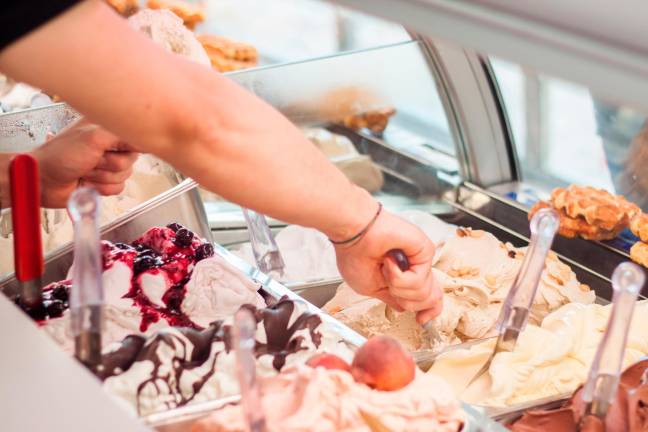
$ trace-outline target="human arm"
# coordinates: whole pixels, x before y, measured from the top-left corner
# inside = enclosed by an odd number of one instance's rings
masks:
[[[367,192],[351,184],[293,125],[270,106],[220,74],[160,49],[144,36],[132,30],[125,21],[98,0],[86,0],[0,52],[0,69],[15,79],[26,81],[51,93],[59,95],[85,115],[131,143],[135,150],[155,154],[207,188],[238,204],[289,222],[316,228],[332,239],[345,239],[360,231],[374,215],[377,204]],[[342,273],[352,278],[351,287],[372,295],[388,285],[390,296],[409,295],[402,287],[416,291],[418,298],[430,291],[428,275],[431,258],[421,252],[421,244],[429,244],[429,239],[409,224],[386,213],[380,217],[381,224],[390,223],[388,228],[370,230],[360,243],[338,254]],[[413,263],[418,263],[403,283],[403,275],[393,272],[381,277],[386,244],[403,249]],[[430,301],[423,299],[416,304],[405,302],[407,308],[424,308]],[[351,258],[368,253],[373,257],[371,261]]]

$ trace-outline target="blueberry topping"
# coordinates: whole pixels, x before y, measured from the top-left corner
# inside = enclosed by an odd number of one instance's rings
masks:
[[[206,243],[201,245],[197,248],[195,253],[196,261],[200,261],[206,258],[212,257],[214,254],[214,250],[213,245],[209,243]]]
[[[125,243],[114,243],[115,247],[122,250],[127,250],[131,249],[131,246]]]
[[[23,309],[32,319],[37,320],[44,320],[46,317],[47,313],[45,307],[41,304],[37,306],[33,307],[30,307],[24,304],[20,306],[23,308]]]
[[[54,287],[51,292],[51,298],[54,299],[59,300],[63,302],[67,302],[69,297],[68,289],[65,285],[59,284]]]
[[[183,298],[183,293],[182,289],[173,289],[167,294],[166,298],[166,302],[167,306],[170,310],[180,312],[180,309]]]
[[[142,249],[142,250],[138,252],[138,256],[141,257],[148,256],[154,258],[158,255],[154,250],[150,249]]]
[[[150,248],[146,247],[148,246],[138,243],[134,243],[133,246],[137,252],[141,252]]]
[[[170,229],[175,233],[176,233],[181,229],[183,228],[182,225],[181,225],[177,223],[171,223],[166,226],[166,227]]]
[[[134,271],[136,275],[143,272],[156,266],[156,259],[147,255],[139,257],[139,255],[134,261]]]
[[[176,232],[175,245],[179,247],[186,247],[190,246],[194,236],[192,232],[185,228],[181,228]]]
[[[64,302],[59,300],[53,300],[49,301],[45,301],[43,304],[48,316],[51,318],[56,318],[62,316],[65,309]]]

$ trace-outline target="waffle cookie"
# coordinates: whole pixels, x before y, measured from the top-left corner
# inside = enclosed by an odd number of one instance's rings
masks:
[[[247,68],[256,66],[258,63],[258,53],[255,47],[248,44],[232,41],[224,37],[204,34],[205,35],[198,35],[197,38],[209,56],[213,68],[221,72],[225,72]]]
[[[193,30],[197,24],[205,20],[205,12],[202,7],[182,0],[147,0],[147,7],[151,9],[168,9],[182,19],[185,26],[190,29]]]
[[[355,130],[366,128],[375,133],[382,133],[386,128],[389,120],[396,112],[395,108],[386,108],[367,111],[363,113],[347,116],[343,118],[342,123],[345,127]]]
[[[628,226],[630,219],[640,213],[639,207],[628,201],[622,196],[613,194],[601,189],[572,185],[566,188],[555,188],[551,195],[551,203],[555,209],[563,211],[566,216],[575,219],[582,218],[589,224],[606,231],[618,231],[620,227]]]
[[[127,17],[135,13],[139,10],[139,0],[106,0],[107,3],[116,11],[123,16]]]
[[[641,265],[648,268],[648,244],[643,242],[637,242],[630,248],[630,256],[632,260]]]
[[[543,208],[553,208],[558,213],[560,222],[559,233],[561,236],[569,238],[581,237],[588,240],[608,240],[616,237],[625,227],[626,225],[618,226],[611,230],[606,230],[598,226],[589,224],[585,219],[581,217],[573,218],[567,215],[564,210],[554,208],[552,204],[546,201],[538,201],[529,212],[529,221],[536,212]]]
[[[630,224],[630,228],[632,232],[644,242],[648,243],[648,215],[641,213],[632,218]]]

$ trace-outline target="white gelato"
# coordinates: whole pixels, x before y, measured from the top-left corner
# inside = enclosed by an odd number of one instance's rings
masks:
[[[259,286],[255,284],[239,271],[230,265],[219,255],[197,262],[186,288],[187,292],[182,303],[181,308],[193,322],[203,327],[207,327],[213,321],[232,316],[244,304],[250,304],[259,308],[265,307],[265,302],[258,292]]]
[[[134,28],[150,37],[154,42],[162,47],[167,51],[181,55],[186,58],[200,64],[211,67],[211,62],[205,50],[202,45],[191,31],[184,26],[182,19],[170,11],[165,9],[154,10],[152,9],[144,9],[128,18],[129,24]]]
[[[474,404],[499,407],[513,405],[562,394],[570,394],[585,381],[598,345],[607,325],[611,305],[570,303],[547,315],[540,326],[528,325],[521,335],[513,352],[496,354],[488,372],[468,388],[469,381],[487,360],[494,347],[494,341],[490,340],[466,349],[451,351],[438,358],[430,369],[430,373],[442,376],[448,380],[463,401]],[[637,304],[630,328],[622,370],[648,354],[648,334],[644,331],[648,326],[648,303],[642,301]]]

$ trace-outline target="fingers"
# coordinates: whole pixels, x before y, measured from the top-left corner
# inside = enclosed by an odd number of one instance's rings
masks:
[[[388,258],[383,265],[383,273],[386,282],[389,288],[389,293],[404,310],[419,312],[418,311],[430,310],[427,314],[432,314],[440,312],[440,305],[442,301],[442,293],[437,285],[429,264],[421,265],[413,267],[408,271],[402,272],[393,260]]]
[[[418,323],[422,325],[426,323],[440,315],[442,311],[443,307],[443,302],[439,301],[435,306],[429,309],[423,310],[416,313],[416,319]]]
[[[374,297],[382,301],[389,306],[398,312],[402,312],[404,309],[399,305],[397,301],[389,292],[388,288],[384,288],[376,292],[372,293],[372,297]]]
[[[97,164],[96,169],[112,172],[117,172],[129,170],[138,158],[138,153],[130,152],[122,152],[110,151],[105,153],[99,163]]]
[[[125,186],[125,182],[113,184],[101,183],[96,183],[89,181],[83,181],[81,184],[84,186],[92,187],[101,195],[105,196],[118,195],[124,190]]]
[[[431,287],[424,283],[428,278],[431,271],[431,267],[429,263],[421,265],[413,266],[408,270],[403,273],[393,259],[385,258],[382,269],[383,275],[392,295],[400,300],[407,300],[415,302],[425,301],[430,295]]]
[[[128,167],[124,170],[115,172],[101,169],[97,169],[93,170],[83,177],[83,179],[89,182],[97,183],[102,184],[114,184],[123,183],[129,178],[132,173],[132,167]]]

